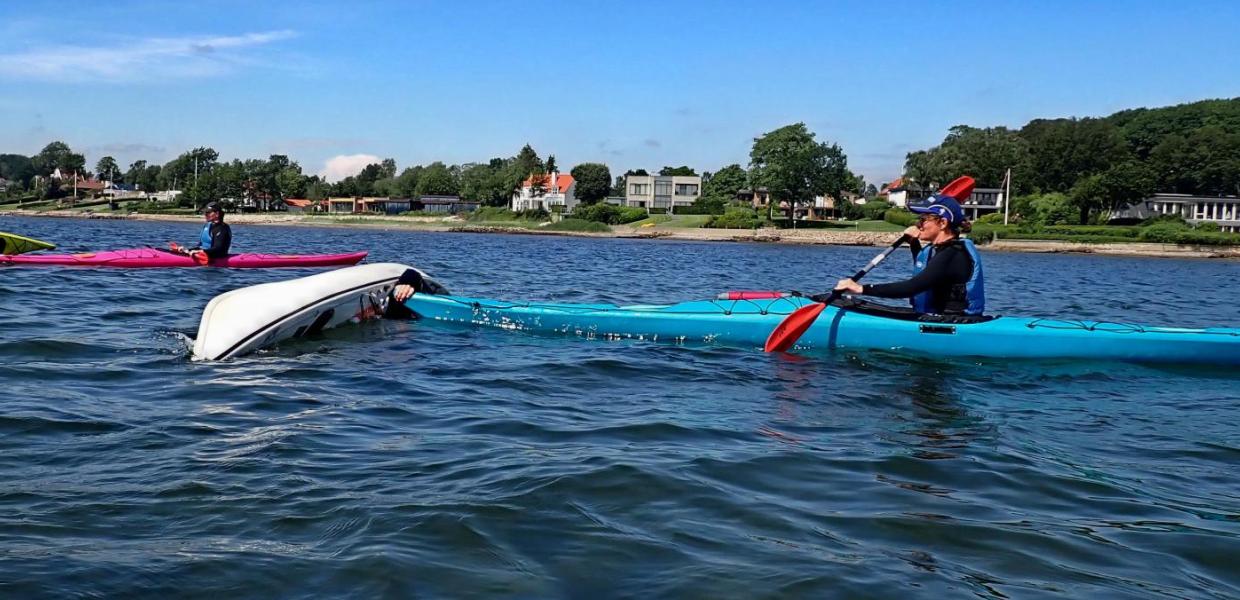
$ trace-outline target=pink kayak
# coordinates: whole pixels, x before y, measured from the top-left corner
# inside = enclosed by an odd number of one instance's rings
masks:
[[[78,266],[95,267],[145,268],[197,267],[201,266],[237,268],[321,267],[351,265],[358,263],[367,256],[367,252],[358,252],[338,254],[289,255],[261,254],[234,254],[220,259],[212,259],[205,265],[200,265],[191,257],[160,249],[144,248],[74,254],[32,254],[8,256],[0,256],[0,265]]]

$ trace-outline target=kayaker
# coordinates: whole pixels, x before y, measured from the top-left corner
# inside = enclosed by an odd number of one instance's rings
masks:
[[[391,294],[393,301],[389,302],[386,311],[383,316],[387,318],[404,319],[412,318],[413,314],[403,303],[407,299],[417,293],[437,295],[448,293],[446,289],[435,281],[425,279],[417,269],[408,269],[403,272]]]
[[[231,242],[231,228],[224,220],[225,211],[218,202],[210,202],[204,207],[203,214],[206,222],[201,230],[199,244],[192,248],[184,248],[172,243],[172,250],[191,256],[204,263],[209,259],[226,257],[229,253]]]
[[[909,240],[914,256],[914,276],[907,280],[891,283],[862,285],[850,279],[839,280],[835,289],[855,294],[887,298],[909,298],[914,309],[921,313],[955,315],[981,315],[984,310],[984,285],[981,259],[972,241],[959,236],[971,230],[971,223],[967,221],[960,205],[954,198],[942,194],[933,196],[929,202],[920,206],[909,205],[909,210],[920,215],[919,222],[903,231]]]

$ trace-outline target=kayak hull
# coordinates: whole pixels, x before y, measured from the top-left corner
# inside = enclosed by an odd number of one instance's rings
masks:
[[[392,291],[402,274],[411,267],[394,263],[373,263],[330,271],[297,279],[255,285],[227,292],[212,299],[204,309],[193,348],[193,359],[198,360],[221,360],[237,357],[289,339],[300,338],[345,324],[380,317],[385,313]]]
[[[55,249],[54,245],[50,243],[35,239],[4,232],[0,232],[0,255],[11,256],[33,251]]]
[[[367,256],[367,252],[308,255],[236,254],[208,261],[205,265],[199,264],[191,257],[159,249],[147,248],[73,254],[60,254],[17,256],[0,256],[0,265],[109,267],[122,268],[173,268],[206,266],[224,268],[275,268],[340,266],[357,264]]]
[[[859,308],[828,306],[795,345],[796,350],[879,350],[938,356],[1014,359],[1078,359],[1168,363],[1240,365],[1240,328],[1189,329],[1113,323],[1009,317],[1000,317],[978,322],[943,322],[920,319],[908,312],[903,319],[879,316]],[[712,344],[761,348],[772,330],[789,314],[812,301],[802,297],[694,301],[668,305],[638,305],[527,303],[454,296],[416,295],[404,303],[415,315],[428,320],[599,339],[627,339],[688,344]]]

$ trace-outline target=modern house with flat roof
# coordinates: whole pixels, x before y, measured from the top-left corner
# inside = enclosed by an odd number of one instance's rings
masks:
[[[690,176],[628,175],[626,179],[626,193],[625,206],[637,207],[660,212],[674,212],[675,207],[689,207],[701,194],[702,181],[700,176]]]

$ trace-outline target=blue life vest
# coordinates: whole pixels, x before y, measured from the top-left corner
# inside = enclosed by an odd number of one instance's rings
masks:
[[[954,243],[961,243],[972,259],[972,272],[970,278],[964,285],[964,298],[966,302],[965,314],[974,315],[983,315],[985,305],[984,280],[981,260],[973,242],[968,239],[961,239]],[[928,290],[917,295],[912,298],[913,309],[921,313],[931,313],[936,304],[932,296],[933,292]],[[933,255],[934,245],[929,245],[922,249],[916,259],[914,270],[915,274],[920,273]]]
[[[212,246],[211,228],[213,223],[209,222],[204,225],[200,235],[200,247],[204,249],[209,248]]]

